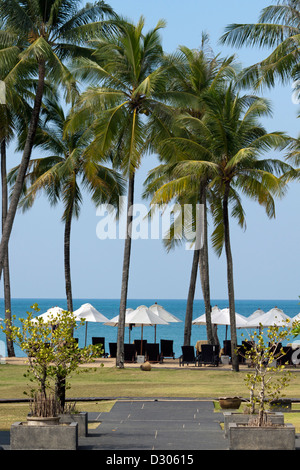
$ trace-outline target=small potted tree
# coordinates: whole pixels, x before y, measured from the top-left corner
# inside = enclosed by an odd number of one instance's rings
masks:
[[[74,331],[84,322],[77,323],[73,314],[65,311],[58,315],[49,318],[46,323],[41,317],[33,318],[33,312],[39,312],[38,306],[34,305],[25,319],[20,319],[21,326],[10,325],[9,336],[26,354],[28,359],[28,367],[27,376],[33,385],[30,391],[30,412],[26,423],[18,422],[13,424],[11,428],[11,449],[77,449],[78,423],[74,420],[66,425],[62,419],[65,409],[65,395],[67,386],[66,379],[81,364],[92,361],[103,353],[98,346],[89,346],[85,348],[79,348],[73,336]]]
[[[249,415],[245,418],[243,423],[237,419],[235,423],[229,422],[228,427],[228,432],[230,449],[239,449],[244,450],[248,449],[261,450],[269,449],[280,450],[290,450],[295,448],[295,428],[288,423],[284,423],[283,415],[270,413],[270,402],[277,400],[283,395],[283,390],[288,386],[290,379],[290,373],[282,362],[284,356],[284,352],[281,346],[282,342],[288,339],[293,332],[293,326],[290,327],[287,321],[286,327],[270,326],[265,333],[261,325],[259,332],[255,332],[251,337],[253,345],[245,354],[246,358],[251,360],[254,371],[247,374],[245,380],[249,391],[250,397],[248,405],[249,409]]]

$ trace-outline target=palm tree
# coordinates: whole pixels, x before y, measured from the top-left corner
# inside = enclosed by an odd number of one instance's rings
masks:
[[[210,173],[210,181],[209,186],[216,196],[212,204],[214,221],[216,226],[213,236],[214,247],[220,253],[225,246],[227,265],[227,280],[230,315],[230,323],[233,365],[233,370],[239,371],[238,358],[236,353],[237,341],[235,315],[235,303],[233,269],[230,235],[229,216],[229,205],[233,202],[233,216],[238,217],[239,223],[243,226],[245,222],[243,209],[238,191],[242,192],[264,206],[269,217],[275,217],[274,195],[281,196],[284,192],[284,182],[273,173],[283,173],[291,168],[280,160],[270,159],[258,159],[262,152],[275,148],[281,148],[287,144],[287,137],[278,132],[268,133],[258,122],[258,117],[270,115],[270,107],[266,101],[259,98],[236,95],[232,86],[222,91],[218,90],[207,97],[205,114],[201,119],[187,115],[182,118],[182,124],[190,131],[190,139],[172,138],[166,143],[178,147],[186,156],[186,160],[178,163],[174,174],[178,178],[163,186],[156,194],[154,200],[159,200],[174,187],[181,185],[191,188],[193,185],[197,187],[204,174]]]
[[[90,54],[90,48],[85,47],[87,39],[104,25],[103,19],[105,15],[113,15],[112,9],[102,1],[93,5],[89,4],[80,9],[80,0],[47,0],[29,0],[25,2],[16,0],[0,0],[0,16],[3,22],[3,27],[0,33],[1,62],[6,64],[16,61],[14,66],[5,78],[6,84],[12,86],[25,75],[37,76],[37,85],[25,144],[3,230],[0,248],[0,275],[2,272],[3,264],[13,224],[23,187],[26,174],[37,129],[46,78],[64,87],[66,92],[69,96],[75,91],[75,82],[64,62],[80,55]]]
[[[1,168],[2,204],[2,229],[3,231],[8,209],[7,163],[7,146],[17,132],[18,132],[28,124],[28,113],[30,109],[26,100],[29,96],[34,83],[31,79],[28,84],[23,76],[22,83],[15,83],[14,87],[7,86],[5,81],[2,80],[4,102],[0,105],[0,124]],[[3,264],[4,303],[5,312],[6,328],[8,332],[6,337],[8,357],[15,357],[13,342],[10,338],[9,331],[12,318],[11,295],[9,260],[9,247],[7,246]],[[0,77],[5,78],[16,64],[16,58],[12,57],[10,61],[0,60]],[[0,49],[0,57],[4,50]]]
[[[115,164],[127,178],[128,184],[127,209],[127,228],[124,251],[119,317],[116,366],[120,368],[124,368],[124,328],[130,265],[132,208],[134,201],[134,192],[135,172],[139,168],[142,156],[147,152],[147,131],[146,124],[148,116],[151,116],[163,97],[163,92],[165,88],[165,70],[160,66],[163,54],[159,32],[164,25],[164,21],[159,21],[155,28],[146,33],[143,32],[145,19],[141,18],[136,26],[121,19],[117,24],[119,32],[109,38],[102,38],[95,42],[96,48],[92,60],[86,59],[80,60],[77,71],[82,77],[92,80],[95,86],[90,88],[83,94],[76,112],[77,119],[81,119],[84,115],[88,124],[92,126],[95,133],[95,138],[90,147],[90,152],[112,155]]]
[[[244,45],[251,46],[267,47],[272,48],[272,52],[262,61],[250,67],[246,68],[242,75],[244,84],[252,86],[253,84],[257,87],[263,84],[273,87],[276,77],[285,82],[291,79],[295,80],[299,79],[300,41],[300,0],[281,0],[275,5],[271,5],[263,9],[256,24],[232,24],[227,26],[225,34],[221,38],[221,43],[239,47]]]
[[[164,183],[169,178],[173,179],[171,168],[177,162],[185,156],[178,156],[178,149],[171,145],[172,137],[176,137],[186,141],[189,137],[188,133],[178,123],[178,112],[183,112],[201,119],[205,112],[205,96],[222,86],[235,75],[234,57],[223,59],[215,55],[209,46],[209,40],[207,35],[203,33],[201,46],[199,50],[192,50],[184,46],[179,47],[176,53],[166,58],[166,65],[169,70],[170,79],[166,95],[169,104],[173,105],[175,109],[168,119],[164,114],[152,124],[153,132],[152,147],[159,155],[164,164],[151,172],[148,180],[149,184],[147,191],[153,195],[153,188],[157,189],[157,182],[161,185],[164,172],[166,177]],[[200,248],[194,250],[185,322],[184,344],[190,344],[194,297],[197,274],[195,267],[198,260],[207,324],[207,338],[210,343],[214,345],[214,335],[211,320],[211,311],[207,230],[207,207],[208,185],[209,179],[208,175],[203,175],[192,195],[187,188],[182,192],[183,188],[180,189],[180,197],[183,204],[187,202],[187,196],[192,198],[194,204],[202,204],[204,210],[203,243]],[[177,188],[173,194],[172,190],[163,202],[170,201],[175,195],[179,195]],[[169,146],[164,144],[168,138]],[[153,187],[153,180],[158,179]]]
[[[20,206],[24,210],[29,209],[33,204],[36,197],[41,191],[45,191],[49,199],[51,205],[55,205],[61,200],[64,208],[62,219],[64,223],[64,257],[65,285],[68,311],[73,312],[73,304],[71,283],[70,250],[71,222],[74,217],[78,218],[82,201],[82,194],[80,188],[79,179],[81,179],[81,185],[88,190],[95,204],[106,202],[116,206],[123,191],[123,183],[117,172],[90,158],[86,152],[92,136],[85,131],[83,127],[72,133],[64,131],[69,118],[65,113],[63,107],[55,100],[45,100],[45,107],[42,114],[43,119],[36,133],[35,146],[47,152],[48,156],[30,160],[23,188],[24,196],[20,201]],[[9,172],[9,182],[14,183],[18,170],[18,166]],[[27,135],[23,136],[23,142],[19,145],[23,146]]]

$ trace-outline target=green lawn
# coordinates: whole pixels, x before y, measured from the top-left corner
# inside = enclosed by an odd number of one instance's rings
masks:
[[[116,368],[98,368],[89,368],[87,372],[76,374],[70,379],[71,388],[67,392],[67,398],[94,397],[99,398],[104,397],[113,399],[119,397],[169,397],[216,398],[223,396],[237,395],[248,399],[248,392],[244,380],[246,372],[242,371],[236,373],[230,370],[223,370],[211,368],[153,369],[148,372],[142,371],[138,368],[126,368],[121,370]],[[24,390],[29,390],[29,381],[23,376],[27,369],[25,365],[0,365],[0,398],[24,398]],[[28,411],[28,404],[2,404],[0,408],[0,429],[8,429],[12,422],[24,419]],[[295,398],[300,397],[300,371],[292,371],[292,378],[289,386],[285,391],[285,396]],[[77,407],[82,410],[88,411],[93,409],[101,412],[103,406],[110,407],[113,402],[102,402],[78,402]],[[295,413],[294,419],[298,420],[298,425],[300,430],[300,414]],[[293,414],[289,413],[289,423]]]

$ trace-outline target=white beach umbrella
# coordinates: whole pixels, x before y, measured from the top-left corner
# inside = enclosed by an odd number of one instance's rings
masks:
[[[95,322],[104,323],[110,320],[98,311],[89,303],[84,303],[86,304],[81,305],[81,307],[75,311],[74,310],[75,320],[78,321],[85,320],[86,325],[85,340],[85,344],[86,346],[87,336],[87,330],[88,322]]]
[[[263,327],[274,326],[286,326],[287,320],[291,321],[291,318],[286,315],[282,310],[277,307],[272,308],[272,309],[258,317],[251,320],[247,322],[249,328],[252,327],[259,327],[261,324]]]
[[[125,326],[128,327],[129,327],[129,344],[130,342],[130,333],[133,326],[141,326],[130,323],[130,317],[128,320],[128,315],[135,310],[131,308],[127,308],[125,314]],[[117,315],[110,320],[103,324],[116,327],[119,325],[119,315]]]
[[[266,313],[261,309],[260,308],[258,309],[252,313],[248,318],[247,316],[247,320],[248,322],[253,320],[259,317],[264,314]]]
[[[66,310],[62,308],[56,306],[56,307],[49,308],[46,312],[32,319],[33,322],[37,322],[40,318],[46,323],[54,321],[58,317],[56,316],[62,315],[60,314]]]
[[[216,306],[212,308],[211,317],[212,324],[218,325],[222,325],[226,326],[226,340],[227,338],[227,334],[228,326],[230,325],[230,321],[229,308],[221,309]],[[236,322],[236,328],[246,328],[248,324],[246,317],[245,317],[237,313],[235,314]],[[206,324],[206,316],[205,314],[196,319],[191,323],[195,324],[202,325]]]
[[[214,322],[219,325],[224,325],[229,326],[230,324],[230,313],[229,308],[224,308],[226,309],[223,309],[218,313],[214,316]],[[236,328],[246,328],[248,324],[246,317],[243,316],[238,313],[235,313],[236,324]]]
[[[149,308],[152,312],[156,314],[160,318],[164,320],[169,323],[180,322],[182,322],[182,320],[181,320],[169,312],[165,310],[162,306],[157,304],[157,302],[154,303],[156,304],[151,305]],[[156,325],[154,325],[155,331],[155,341],[153,342],[156,342]]]
[[[155,304],[151,305],[149,308],[151,311],[157,315],[162,319],[169,323],[174,322],[179,322],[183,321],[181,320],[172,314],[167,311],[160,305],[158,305],[155,301]]]
[[[293,322],[298,321],[296,322],[300,321],[300,313],[298,313],[298,314],[291,318],[292,323]]]
[[[141,326],[141,350],[142,352],[143,329],[144,325],[145,326],[164,325],[168,325],[169,323],[162,319],[157,315],[150,310],[150,309],[143,305],[141,305],[136,309],[132,312],[128,314],[127,320],[129,320],[130,324],[135,324],[135,326]]]
[[[206,314],[203,314],[192,321],[192,324],[199,325],[206,325]],[[214,324],[215,323],[214,320],[215,316],[220,313],[221,309],[216,305],[217,306],[212,307],[211,314],[212,323]]]
[[[105,325],[114,326],[118,326],[119,322],[119,315],[116,316],[104,323]],[[127,308],[125,314],[125,326],[129,326],[130,324],[128,320],[127,322],[128,316],[128,314],[134,311],[135,310],[131,308]]]

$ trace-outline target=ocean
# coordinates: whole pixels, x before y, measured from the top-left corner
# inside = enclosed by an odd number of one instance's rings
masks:
[[[150,306],[156,302],[181,320],[182,322],[165,325],[158,325],[156,329],[156,341],[160,343],[160,339],[172,339],[176,359],[181,355],[181,346],[183,345],[185,312],[186,308],[186,299],[128,299],[126,307],[134,309],[141,305]],[[299,299],[294,300],[236,300],[236,312],[247,317],[259,308],[266,312],[276,306],[284,311],[288,316],[293,317],[300,312]],[[56,306],[66,309],[66,299],[28,299],[12,299],[12,312],[17,318],[25,318],[33,303],[37,303],[40,309],[40,313],[44,313],[50,308]],[[73,306],[75,310],[85,303],[90,303],[109,320],[119,314],[119,299],[73,299]],[[117,327],[96,323],[89,322],[87,328],[87,344],[91,344],[92,336],[100,336],[105,338],[105,351],[109,353],[109,342],[117,342]],[[193,325],[191,342],[194,346],[198,340],[206,339],[206,326]],[[193,319],[205,313],[203,300],[194,300]],[[146,325],[143,329],[143,338],[150,342],[154,342],[154,327]],[[79,340],[79,346],[83,348],[85,341],[85,326],[78,328],[74,334]],[[5,334],[0,330],[0,355],[7,356]],[[130,341],[141,338],[141,327],[133,327],[130,333]],[[228,300],[212,299],[211,306],[217,305],[220,309],[228,307]],[[218,326],[218,336],[221,346],[226,335],[226,326]],[[247,330],[237,330],[239,344],[247,335]],[[0,318],[4,318],[4,301],[0,298]],[[15,345],[15,355],[21,357],[25,354]],[[125,342],[129,342],[129,329],[125,328]],[[230,329],[228,328],[227,338],[230,339]],[[243,332],[244,337],[240,336]]]

